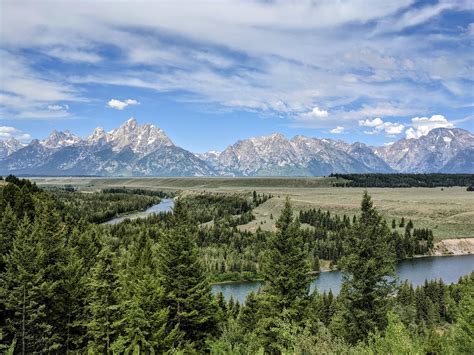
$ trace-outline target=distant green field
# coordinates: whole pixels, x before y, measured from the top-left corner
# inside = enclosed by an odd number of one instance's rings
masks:
[[[163,188],[180,189],[187,188],[196,189],[237,188],[244,188],[248,189],[257,188],[270,188],[283,187],[304,188],[327,187],[332,186],[334,182],[342,182],[346,180],[329,177],[313,177],[309,178],[301,177],[290,178],[254,177],[243,178],[221,177],[207,177],[169,178],[151,177],[123,178],[67,177],[40,177],[36,178],[30,178],[40,185],[73,185],[83,189],[98,189],[106,187],[129,187],[152,188]]]
[[[229,193],[248,193],[254,190],[260,192],[271,193],[276,196],[254,210],[257,219],[240,228],[254,230],[259,227],[273,230],[275,221],[279,214],[286,196],[290,197],[296,210],[315,208],[327,209],[333,213],[353,215],[358,212],[359,205],[364,188],[331,188],[334,178],[33,178],[40,186],[72,184],[81,190],[90,191],[111,187],[126,187],[193,192],[207,191]],[[390,221],[393,217],[398,220],[402,217],[411,218],[417,228],[426,227],[433,229],[436,239],[461,238],[474,237],[474,192],[467,192],[465,187],[437,188],[367,188],[380,212]]]

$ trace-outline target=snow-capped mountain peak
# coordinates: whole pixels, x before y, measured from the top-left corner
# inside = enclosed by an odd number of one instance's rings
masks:
[[[24,147],[24,144],[12,137],[9,138],[5,140],[0,140],[0,159],[6,157],[11,154]]]
[[[466,130],[454,128],[438,128],[419,138],[402,139],[384,147],[371,147],[359,142],[349,144],[341,140],[323,139],[298,135],[289,140],[279,133],[239,140],[221,152],[211,151],[200,154],[194,154],[174,145],[163,130],[151,124],[140,125],[132,117],[118,128],[108,132],[98,126],[85,141],[68,131],[54,131],[43,141],[33,140],[26,147],[16,140],[0,141],[0,174],[16,173],[31,174],[129,175],[196,176],[208,175],[239,176],[271,175],[278,176],[318,176],[333,173],[387,173],[391,172],[422,173],[442,172],[447,173],[474,173],[474,135]]]
[[[92,145],[93,144],[97,144],[101,145],[106,144],[109,140],[109,135],[102,127],[99,127],[95,128],[92,134],[88,136],[87,140],[88,144]]]
[[[79,136],[75,135],[68,130],[62,131],[53,130],[48,137],[40,142],[44,147],[54,149],[74,145],[82,141],[82,140]]]

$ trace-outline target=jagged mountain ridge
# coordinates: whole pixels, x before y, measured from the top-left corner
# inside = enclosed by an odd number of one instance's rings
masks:
[[[20,149],[24,147],[24,146],[21,142],[16,139],[12,137],[5,140],[0,140],[0,159],[4,158]]]
[[[132,117],[117,129],[107,132],[101,127],[96,128],[93,133],[84,139],[74,135],[68,131],[62,132],[53,131],[44,141],[34,140],[28,145],[14,152],[0,160],[0,174],[12,173],[17,174],[58,175],[88,175],[111,176],[200,176],[215,175],[214,170],[205,162],[190,152],[174,145],[170,138],[160,129],[151,124],[139,125]]]
[[[278,133],[238,141],[221,152],[212,151],[196,155],[175,145],[162,129],[150,124],[139,125],[133,117],[118,128],[108,132],[99,126],[87,137],[83,139],[66,130],[62,132],[54,131],[43,141],[35,140],[25,146],[16,140],[0,141],[0,170],[0,174],[77,175],[121,176],[318,176],[334,173],[382,173],[405,172],[427,173],[432,172],[474,173],[474,135],[466,130],[438,128],[417,139],[402,139],[389,146],[373,147],[358,142],[351,144],[338,140],[313,138],[299,135],[289,139]]]
[[[383,159],[391,168],[399,172],[421,173],[436,172],[450,172],[450,166],[458,166],[452,172],[474,173],[473,165],[474,157],[472,151],[474,148],[474,135],[467,130],[456,128],[437,128],[432,130],[426,135],[416,139],[402,139],[389,146],[374,149],[375,154]],[[464,155],[466,162],[461,164],[455,160]]]
[[[368,157],[360,158],[359,154],[351,154],[356,148],[341,141],[313,138],[302,136],[296,136],[289,140],[279,133],[266,136],[255,137],[237,142],[226,149],[215,158],[212,165],[222,174],[250,176],[259,175],[287,175],[308,176],[327,175],[333,172],[359,172],[363,173],[378,172],[392,172],[391,168],[375,155],[371,149],[359,142],[357,147],[364,147],[365,153]]]

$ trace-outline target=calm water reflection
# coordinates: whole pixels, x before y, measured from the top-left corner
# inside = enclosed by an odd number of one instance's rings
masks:
[[[160,203],[150,207],[146,210],[141,212],[136,212],[118,217],[112,219],[102,224],[116,224],[121,222],[127,219],[131,219],[144,218],[151,214],[162,212],[167,212],[171,211],[174,206],[174,199],[162,199]]]
[[[408,280],[415,286],[423,284],[426,278],[427,280],[441,279],[447,284],[454,283],[458,281],[460,277],[468,274],[474,270],[474,255],[465,255],[461,256],[429,257],[404,260],[399,263],[397,267],[397,273],[401,281]],[[261,282],[237,282],[239,283],[216,284],[211,287],[214,293],[222,292],[225,298],[229,299],[232,297],[242,303],[251,291],[257,292],[261,285]],[[316,288],[320,292],[332,290],[335,293],[339,293],[342,279],[342,273],[337,271],[321,273],[311,284],[311,292]]]

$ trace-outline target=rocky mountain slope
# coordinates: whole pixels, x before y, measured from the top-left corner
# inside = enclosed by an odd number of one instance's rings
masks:
[[[425,173],[431,172],[474,173],[474,135],[466,130],[453,128],[437,128],[430,131],[428,134],[417,139],[402,139],[389,146],[374,149],[375,153],[389,165],[393,169],[398,172]]]
[[[14,138],[10,138],[6,140],[0,140],[0,159],[4,158],[20,149],[24,147],[24,146],[21,142]]]
[[[376,172],[392,172],[391,168],[375,155],[371,149],[361,143],[350,145],[340,141],[313,138],[302,136],[296,136],[289,141],[282,134],[273,134],[268,136],[256,137],[240,141],[228,147],[211,162],[216,169],[223,175],[236,175],[251,176],[255,175],[278,176],[286,175],[291,176],[314,176],[327,175],[333,172],[359,172],[363,173]]]
[[[0,174],[72,175],[131,176],[143,176],[147,175],[164,176],[200,176],[215,175],[214,169],[190,152],[174,145],[162,130],[150,124],[139,125],[135,119],[130,119],[118,128],[108,132],[98,126],[88,138],[83,139],[67,131],[63,132],[54,131],[43,141],[34,140],[28,145],[9,154],[0,161]]]
[[[53,131],[44,141],[34,140],[26,146],[15,140],[0,141],[0,174],[76,175],[126,176],[320,176],[332,173],[384,173],[403,172],[424,173],[433,172],[456,173],[474,173],[474,134],[462,129],[437,128],[417,139],[402,139],[389,146],[371,147],[359,142],[350,144],[340,140],[322,139],[300,136],[289,139],[278,133],[238,141],[221,152],[212,151],[196,155],[175,145],[162,129],[150,124],[139,125],[135,119],[130,119],[117,129],[107,132],[101,127],[96,128],[87,138],[81,138],[68,131],[61,132]]]

